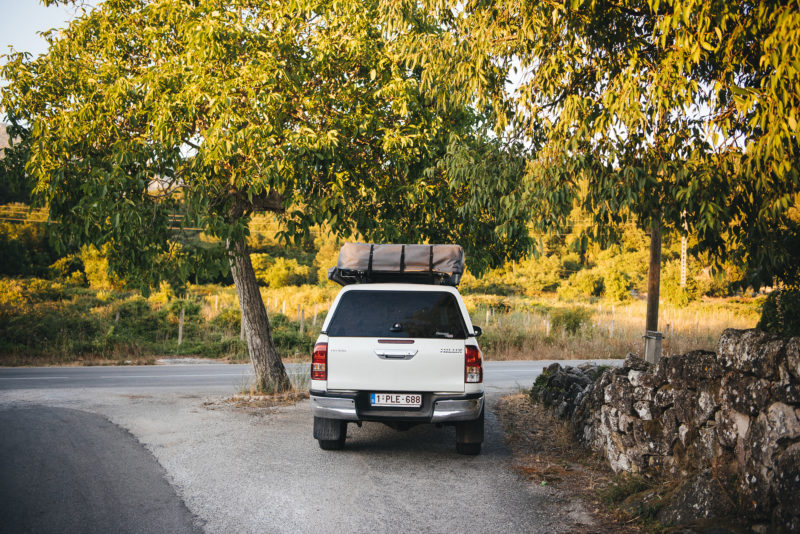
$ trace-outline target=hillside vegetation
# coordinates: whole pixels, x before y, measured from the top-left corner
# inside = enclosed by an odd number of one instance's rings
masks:
[[[0,212],[0,238],[5,252],[0,261],[0,362],[4,365],[60,363],[151,362],[162,356],[189,355],[247,362],[246,344],[240,339],[240,311],[230,276],[208,274],[197,268],[193,282],[177,290],[165,284],[146,295],[125,289],[124,282],[110,275],[102,252],[86,247],[61,256],[48,243],[48,228],[40,214],[18,204],[4,206]],[[466,274],[460,287],[474,323],[483,327],[484,335],[480,341],[487,359],[538,359],[615,358],[640,349],[645,310],[642,296],[646,283],[647,235],[630,227],[613,246],[580,245],[577,221],[571,234],[543,236],[544,254],[488,272],[479,278]],[[276,240],[277,224],[272,217],[255,217],[249,240],[253,264],[272,323],[275,343],[282,357],[293,361],[307,359],[338,286],[326,280],[327,269],[336,263],[340,242],[319,230],[308,242],[288,247]],[[690,256],[686,288],[680,288],[680,238],[665,240],[661,322],[665,354],[676,354],[699,348],[711,348],[724,327],[752,328],[758,320],[763,297],[736,293],[742,273],[728,264],[715,277],[702,258]],[[181,310],[184,316],[181,345],[177,344]]]

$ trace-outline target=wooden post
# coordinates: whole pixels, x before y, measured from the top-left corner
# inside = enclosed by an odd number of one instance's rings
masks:
[[[305,314],[305,310],[301,308],[300,313],[300,334],[303,334],[304,332]]]
[[[218,311],[219,298],[219,294],[215,294],[214,307],[215,312]]]
[[[687,237],[682,235],[681,242],[681,248],[680,271],[680,288],[686,288],[687,270]]]
[[[118,308],[116,311],[114,323],[116,324],[119,322],[120,316],[120,312]]]
[[[183,330],[185,314],[185,308],[186,307],[182,306],[180,312],[179,318],[178,335],[178,339],[177,344],[179,347],[182,343],[183,337]]]
[[[315,305],[314,309],[313,322],[313,326],[316,326],[317,322],[318,309]]]

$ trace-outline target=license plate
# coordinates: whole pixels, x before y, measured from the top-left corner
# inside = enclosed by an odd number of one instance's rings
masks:
[[[389,406],[412,407],[420,407],[422,403],[422,394],[383,393],[371,393],[371,406]]]

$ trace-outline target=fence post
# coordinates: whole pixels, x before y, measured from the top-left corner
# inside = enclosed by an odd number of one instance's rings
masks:
[[[304,332],[305,314],[305,310],[301,308],[300,313],[300,334],[303,334]]]
[[[180,312],[179,318],[178,335],[178,339],[177,344],[179,348],[182,343],[183,335],[183,331],[185,312],[185,306],[182,306]]]

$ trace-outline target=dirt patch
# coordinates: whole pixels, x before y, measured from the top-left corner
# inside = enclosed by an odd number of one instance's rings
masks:
[[[570,532],[583,533],[598,532],[633,533],[644,532],[636,522],[637,518],[608,507],[603,502],[602,493],[615,483],[613,473],[598,456],[582,447],[575,439],[567,424],[551,415],[547,409],[532,402],[527,395],[518,394],[501,398],[495,406],[495,410],[502,423],[506,437],[513,454],[513,468],[534,484],[551,487],[566,494],[570,499],[583,501],[591,517],[593,526],[576,528]]]
[[[215,400],[210,400],[203,403],[203,406],[208,409],[216,409],[223,408],[234,409],[257,415],[265,413],[272,413],[278,408],[293,405],[309,397],[308,391],[293,390],[277,394],[266,395],[252,394],[238,394],[231,397]]]

